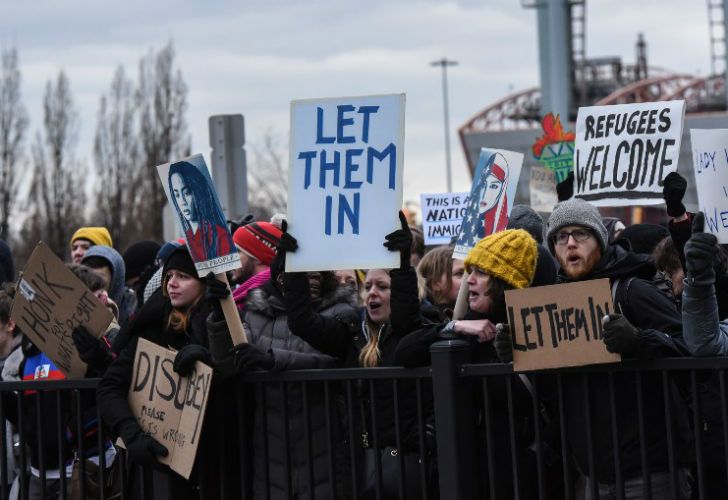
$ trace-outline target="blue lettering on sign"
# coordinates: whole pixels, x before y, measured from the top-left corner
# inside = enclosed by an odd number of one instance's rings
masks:
[[[332,151],[323,146],[322,149],[299,152],[297,159],[303,161],[304,173],[304,189],[309,189],[318,169],[318,188],[325,189],[334,186],[347,190],[359,190],[365,183],[371,185],[377,182],[386,182],[388,189],[396,190],[396,171],[397,147],[393,142],[380,149],[371,146]],[[335,128],[328,127],[329,135],[325,135],[325,113],[322,107],[316,107],[316,145],[365,143],[369,145],[372,116],[379,112],[380,106],[355,106],[351,104],[336,105],[336,121]],[[335,229],[337,234],[344,234],[347,227],[354,234],[359,234],[359,224],[361,204],[361,193],[355,191],[350,195],[342,194],[325,196],[325,234],[330,235]],[[343,169],[343,185],[341,178]]]

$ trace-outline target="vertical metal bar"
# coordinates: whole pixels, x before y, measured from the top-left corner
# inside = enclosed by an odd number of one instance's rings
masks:
[[[518,459],[518,452],[515,433],[515,427],[514,408],[512,384],[512,376],[506,376],[507,402],[508,408],[509,428],[512,466],[513,472],[513,487],[514,497],[516,500],[520,499],[520,479]]]
[[[420,463],[420,476],[422,496],[422,500],[428,500],[429,496],[429,493],[427,481],[427,471],[425,433],[424,414],[422,392],[422,380],[417,377],[416,382],[417,408],[419,433]]]
[[[698,494],[699,500],[704,500],[705,496],[703,448],[702,443],[702,430],[703,426],[700,399],[700,394],[698,389],[697,376],[695,369],[690,371],[691,385],[691,394],[693,410],[693,421],[694,435],[696,450],[696,455]]]
[[[672,399],[671,388],[672,383],[667,370],[662,370],[662,380],[664,400],[665,419],[668,450],[669,470],[671,489],[673,498],[677,499],[678,488],[677,481],[677,469],[675,461],[676,457],[674,439],[674,434],[672,418],[672,407],[671,403]]]
[[[24,396],[22,391],[16,391],[17,402],[18,422],[18,427],[20,454],[20,495],[23,500],[27,500],[28,496],[28,475],[27,444],[25,440],[25,426],[29,424],[24,422],[23,410],[24,404]]]
[[[356,448],[361,442],[357,438],[354,426],[354,405],[352,385],[352,380],[346,380],[346,392],[347,412],[349,445],[351,469],[352,498],[356,498],[358,493],[357,471]],[[360,423],[362,433],[366,431],[365,422]],[[360,397],[358,404],[363,404]]]
[[[264,479],[266,487],[266,498],[270,500],[270,474],[268,442],[268,427],[266,393],[266,384],[261,383],[256,386],[258,394],[258,400],[259,406],[256,410],[256,413],[259,409],[259,414],[261,418],[261,422],[263,427],[261,437],[263,441],[263,448],[262,452],[264,456]]]
[[[401,437],[399,404],[398,389],[398,379],[392,379],[393,387],[394,422],[395,432],[395,447],[399,450],[398,459],[399,464],[398,485],[398,498],[401,500],[406,498],[405,485],[404,479],[406,473],[404,461],[404,453],[402,449]]]
[[[4,391],[0,391],[0,423],[2,427],[2,432],[0,435],[0,448],[3,457],[12,456],[12,449],[8,450],[7,432],[9,425],[6,420],[5,414],[4,401],[5,403]],[[7,494],[6,496],[8,482],[7,471],[9,464],[5,463],[4,459],[0,465],[0,500],[7,500]]]
[[[301,384],[304,425],[304,438],[306,445],[307,469],[307,476],[309,495],[311,499],[316,499],[313,474],[313,457],[311,441],[310,416],[309,410],[308,385],[307,381],[302,381]]]
[[[279,382],[280,402],[282,409],[282,424],[284,451],[284,458],[286,497],[291,498],[293,497],[292,490],[292,478],[290,453],[291,453],[289,430],[288,423],[289,419],[288,412],[288,407],[287,386],[285,382]]]
[[[719,369],[719,376],[720,396],[721,404],[721,414],[723,433],[724,459],[726,470],[726,476],[728,479],[728,402],[726,396],[726,390],[727,390],[725,373],[725,369]]]
[[[482,377],[482,384],[484,411],[484,415],[486,435],[486,447],[488,466],[488,479],[490,498],[492,500],[496,500],[496,494],[495,485],[496,481],[495,468],[495,458],[493,446],[492,408],[491,407],[489,387],[489,376]]]
[[[546,495],[543,453],[542,446],[540,419],[540,405],[538,389],[538,375],[534,375],[530,380],[533,391],[531,394],[532,398],[533,412],[536,455],[537,461],[537,476],[539,496],[539,500],[544,500]]]
[[[65,439],[63,424],[61,420],[62,410],[62,404],[61,397],[62,391],[55,391],[56,423],[57,437],[59,446],[58,451],[58,458],[59,468],[62,472],[60,475],[60,489],[63,500],[67,498],[65,471],[64,462],[64,452],[62,444]]]
[[[247,387],[242,382],[235,381],[234,386],[238,415],[240,415],[242,423],[240,427],[240,445],[238,449],[239,455],[241,459],[239,472],[240,474],[240,489],[243,500],[248,500],[248,486],[252,484],[252,480],[249,474],[251,468],[248,462],[249,454],[253,448],[253,444],[249,438],[253,428],[253,422],[248,419],[248,411],[244,399],[244,393],[248,392]],[[251,390],[250,394],[253,394]]]
[[[125,500],[130,498],[130,494],[128,490],[128,482],[129,472],[127,464],[126,450],[119,448],[116,449],[117,453],[116,460],[119,460],[119,468],[121,492],[121,500]]]
[[[337,480],[334,465],[334,455],[335,451],[333,441],[331,410],[330,400],[331,394],[330,387],[330,383],[327,379],[324,383],[324,399],[325,419],[327,444],[329,487],[329,494],[331,499],[336,500],[337,496],[337,487],[336,489]]]
[[[598,485],[599,479],[596,473],[594,450],[593,430],[591,424],[591,396],[589,384],[589,378],[587,373],[581,373],[582,388],[582,392],[584,404],[584,418],[586,429],[589,477],[589,483],[591,490],[592,498],[595,499],[599,498],[598,493]]]
[[[79,465],[81,479],[86,477],[85,455],[86,455],[84,448],[83,437],[82,410],[80,392],[78,389],[74,389],[72,393],[75,404],[76,422],[76,433],[78,437],[78,453],[80,462]],[[85,499],[86,495],[85,481],[81,480],[80,484],[81,497]],[[63,472],[65,475],[65,470]]]
[[[383,499],[382,469],[381,458],[381,452],[378,435],[378,429],[376,394],[375,384],[373,378],[368,381],[370,407],[372,439],[374,454],[375,465],[376,493],[377,500]]]
[[[651,477],[649,471],[649,464],[647,458],[647,447],[644,415],[643,386],[643,372],[635,371],[637,395],[638,425],[640,440],[640,450],[642,470],[642,475],[645,498],[649,500],[652,499],[652,492]]]
[[[562,373],[557,373],[557,393],[559,416],[562,456],[562,464],[564,480],[564,484],[565,500],[570,500],[574,497],[573,492],[573,485],[571,475],[571,464],[569,458],[569,451],[566,435],[566,425],[563,382]]]
[[[615,475],[617,499],[624,500],[624,483],[621,468],[621,447],[619,439],[619,432],[617,423],[618,419],[616,404],[615,386],[614,377],[614,372],[610,371],[608,374],[609,394],[611,415],[611,428],[613,447]]]
[[[46,488],[47,490],[46,471],[45,456],[43,444],[44,440],[44,435],[42,425],[43,421],[42,400],[44,395],[42,391],[38,390],[35,398],[36,422],[35,422],[37,431],[38,441],[37,445],[38,449],[40,483],[40,494],[41,498],[45,498]]]
[[[106,449],[103,428],[99,407],[96,405],[96,426],[98,442],[99,456],[99,495],[100,499],[106,499],[106,490],[105,492],[106,481],[111,471],[107,470],[106,457]]]

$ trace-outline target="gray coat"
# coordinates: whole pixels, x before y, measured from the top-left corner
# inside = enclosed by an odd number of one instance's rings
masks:
[[[278,384],[264,384],[262,393],[256,392],[255,421],[252,438],[254,450],[253,497],[257,499],[311,499],[309,481],[313,485],[316,499],[329,499],[333,488],[339,489],[338,498],[342,498],[344,484],[331,484],[329,480],[329,434],[326,428],[327,419],[323,383],[307,383],[308,429],[303,409],[304,394],[300,384],[286,384],[285,390]],[[284,304],[279,296],[271,294],[270,284],[250,292],[247,301],[244,325],[249,342],[273,353],[275,361],[274,371],[327,368],[336,366],[337,360],[317,351],[299,337],[289,332]],[[322,299],[317,309],[320,314],[332,317],[339,317],[356,314],[355,295],[350,289],[342,287]],[[345,464],[336,414],[336,404],[331,400],[329,420],[334,427],[331,434],[337,478],[344,476]],[[223,373],[228,370],[225,354],[231,345],[230,337],[224,332],[219,336],[211,331],[210,346],[218,368]],[[308,443],[310,442],[311,464],[308,459]],[[331,398],[337,392],[330,386]]]
[[[728,356],[728,320],[720,321],[714,286],[691,286],[685,278],[682,299],[683,336],[690,352],[695,356],[705,357],[710,356]]]

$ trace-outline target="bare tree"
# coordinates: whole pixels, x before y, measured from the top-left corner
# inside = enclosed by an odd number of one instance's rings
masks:
[[[270,128],[265,131],[261,144],[252,145],[253,161],[248,164],[249,196],[249,203],[252,208],[272,213],[286,212],[288,187],[288,166],[286,161],[287,157],[283,141],[278,133],[274,129]]]
[[[75,158],[74,151],[77,143],[79,123],[78,112],[75,108],[68,79],[61,70],[54,85],[51,81],[47,82],[43,105],[43,130],[38,132],[32,152],[34,166],[32,183],[30,191],[31,219],[29,226],[37,229],[44,240],[57,255],[64,255],[68,247],[68,240],[75,229],[83,224],[86,199],[85,188],[85,169]]]
[[[141,60],[139,66],[139,81],[136,93],[136,99],[140,115],[141,169],[136,181],[135,217],[142,225],[142,234],[147,237],[161,239],[163,231],[163,219],[162,210],[167,201],[154,166],[189,155],[190,145],[185,116],[187,108],[187,88],[180,70],[175,68],[175,51],[171,42],[157,53],[152,52]]]
[[[9,221],[17,198],[19,178],[19,163],[22,159],[22,148],[28,124],[28,117],[27,112],[21,100],[21,75],[18,65],[18,56],[16,48],[1,51],[0,76],[0,238],[9,239]]]
[[[139,175],[140,145],[137,130],[137,112],[133,84],[125,75],[123,67],[119,66],[116,71],[108,94],[101,97],[94,143],[94,154],[98,184],[96,199],[97,217],[102,225],[108,228],[117,248],[123,248],[126,241],[130,241],[136,238],[138,231],[138,225],[131,208],[140,201],[134,198],[134,178]]]

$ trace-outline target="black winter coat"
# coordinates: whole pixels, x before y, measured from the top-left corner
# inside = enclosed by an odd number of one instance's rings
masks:
[[[593,271],[586,279],[620,279],[614,307],[633,324],[642,330],[644,340],[639,358],[646,359],[688,355],[682,336],[681,318],[670,298],[655,287],[650,280],[655,273],[655,269],[648,256],[633,254],[618,243],[610,245]],[[602,373],[562,374],[564,398],[564,424],[577,467],[587,476],[590,472],[590,459],[594,460],[595,479],[602,483],[614,483],[616,479],[612,433],[612,418],[608,374]],[[626,479],[641,476],[640,430],[638,423],[638,396],[642,401],[648,467],[650,471],[667,471],[669,467],[664,393],[661,375],[648,372],[640,376],[633,373],[614,373],[615,413],[622,477]],[[670,413],[679,463],[687,465],[692,461],[693,447],[686,406],[673,382],[669,382]],[[588,450],[587,426],[591,426],[594,445],[592,458]],[[561,283],[570,281],[563,275],[559,275]],[[641,384],[642,388],[640,396],[637,389]]]

